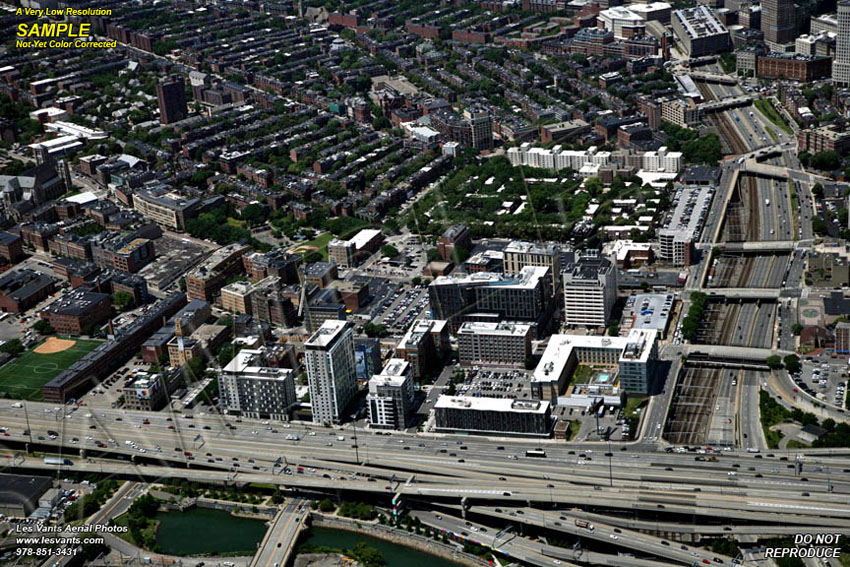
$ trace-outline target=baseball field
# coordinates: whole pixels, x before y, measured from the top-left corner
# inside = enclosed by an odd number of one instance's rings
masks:
[[[38,401],[42,399],[42,386],[96,347],[101,341],[50,337],[37,346],[0,367],[0,397],[8,397]]]

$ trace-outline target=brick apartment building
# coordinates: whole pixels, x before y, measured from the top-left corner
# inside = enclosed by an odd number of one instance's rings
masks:
[[[108,321],[112,313],[112,305],[110,295],[88,291],[83,289],[74,291],[49,305],[39,313],[40,317],[51,325],[59,335],[80,335],[89,330],[97,327]]]

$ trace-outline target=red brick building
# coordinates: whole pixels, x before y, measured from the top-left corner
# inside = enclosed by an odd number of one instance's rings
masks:
[[[14,264],[22,260],[25,256],[23,249],[23,242],[21,236],[4,231],[0,232],[0,257],[5,258],[9,263]]]
[[[52,277],[30,270],[8,271],[0,280],[0,311],[7,313],[17,313],[22,312],[36,305],[55,291],[55,281]]]
[[[811,82],[815,80],[831,77],[832,59],[824,56],[810,56],[799,54],[790,55],[778,54],[770,54],[757,57],[757,76],[762,78],[795,80],[803,82]]]
[[[798,133],[798,149],[801,151],[806,151],[812,154],[829,151],[834,151],[845,155],[850,149],[850,133],[842,131],[838,131],[828,127],[822,127],[813,129],[801,129]]]
[[[49,244],[51,240],[59,231],[55,225],[44,223],[27,223],[21,225],[21,238],[26,245],[37,250],[45,251],[49,251]]]
[[[108,321],[112,314],[112,303],[109,295],[82,290],[78,290],[71,293],[49,305],[39,313],[40,318],[48,322],[59,334],[68,335],[81,335],[85,331],[96,328]]]

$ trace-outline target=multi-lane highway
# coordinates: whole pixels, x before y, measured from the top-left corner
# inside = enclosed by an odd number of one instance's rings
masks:
[[[274,434],[257,421],[245,420],[234,431],[215,416],[169,418],[115,410],[99,414],[101,429],[90,430],[85,408],[71,413],[69,418],[57,420],[39,415],[35,410],[49,404],[30,404],[30,432],[46,438],[38,444],[77,448],[81,442],[106,454],[134,455],[153,464],[158,460],[192,466],[189,470],[122,464],[138,472],[156,474],[169,470],[184,475],[216,473],[210,478],[223,479],[256,475],[283,485],[334,488],[345,486],[373,492],[389,491],[438,497],[557,502],[585,504],[606,500],[611,506],[640,507],[633,499],[649,487],[665,497],[673,485],[688,490],[701,487],[701,494],[687,498],[691,513],[726,516],[729,509],[769,519],[762,505],[726,498],[721,490],[732,486],[776,506],[806,504],[802,492],[820,492],[826,502],[846,490],[850,494],[850,476],[841,473],[832,479],[834,493],[828,494],[825,475],[815,472],[802,482],[780,466],[774,474],[765,464],[779,465],[779,457],[757,459],[747,453],[725,452],[717,462],[695,462],[694,454],[640,453],[618,450],[616,443],[610,456],[605,456],[606,445],[590,443],[569,446],[544,443],[546,459],[526,458],[527,442],[466,439],[397,435],[358,434],[360,462],[355,459],[350,431],[290,427]],[[3,411],[2,424],[8,428],[8,441],[24,442],[25,416]],[[386,483],[393,474],[417,477],[413,483],[396,486]],[[107,448],[92,447],[89,434],[110,435]],[[610,473],[615,490],[602,492],[594,487],[604,484]],[[555,482],[573,485],[569,492],[549,489]],[[728,475],[747,462],[757,470]],[[303,472],[285,475],[279,472],[287,464],[291,471],[300,466]],[[850,517],[850,507],[835,510],[837,517]],[[788,489],[782,496],[775,493],[776,482]],[[46,434],[50,431],[62,434],[53,441]],[[28,466],[36,466],[39,462],[30,456]],[[74,455],[75,467],[85,463]],[[845,463],[850,473],[850,459],[835,462]],[[197,431],[203,432],[203,439],[196,441]],[[107,468],[103,461],[97,460],[97,465]]]

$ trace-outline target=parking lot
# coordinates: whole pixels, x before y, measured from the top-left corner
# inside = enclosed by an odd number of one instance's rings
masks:
[[[142,361],[138,358],[133,358],[96,386],[91,389],[83,398],[85,405],[94,408],[110,408],[117,407],[118,401],[122,394],[121,390],[124,386],[126,380],[130,378],[130,374],[134,371],[144,371],[149,369],[150,365]]]
[[[846,390],[848,375],[848,366],[843,363],[829,362],[819,359],[803,360],[802,369],[791,375],[798,387],[823,402],[841,408],[845,408]]]
[[[507,369],[490,369],[473,366],[469,368],[456,367],[455,373],[459,368],[465,375],[465,379],[461,382],[455,383],[457,395],[476,397],[530,399],[531,394],[529,373],[525,370]]]
[[[627,439],[623,434],[636,435],[637,431],[631,431],[627,420],[623,419],[622,408],[606,407],[602,414],[598,411],[586,411],[580,408],[562,407],[555,407],[553,414],[564,420],[575,422],[572,427],[579,427],[578,431],[573,438],[574,441],[622,440]]]
[[[419,242],[419,238],[415,236],[399,236],[388,238],[384,244],[394,246],[399,252],[398,258],[392,259],[383,257],[380,253],[376,254],[362,265],[350,270],[342,270],[340,275],[354,274],[384,277],[409,279],[417,276],[421,276],[427,264],[426,247]]]
[[[386,325],[389,331],[395,335],[402,335],[405,328],[424,312],[428,306],[428,294],[426,285],[421,284],[415,287],[400,286],[380,303],[373,319],[373,323]]]

